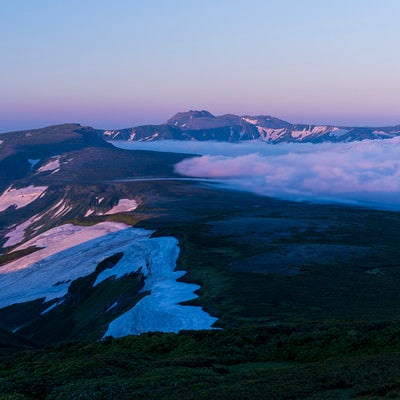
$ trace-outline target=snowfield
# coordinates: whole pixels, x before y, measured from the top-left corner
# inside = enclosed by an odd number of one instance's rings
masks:
[[[35,263],[41,262],[51,256],[67,250],[72,251],[76,246],[81,244],[127,228],[128,226],[122,223],[106,222],[91,226],[77,226],[70,224],[65,224],[49,230],[24,243],[13,250],[13,252],[34,246],[42,249],[35,252],[0,267],[0,274],[12,272],[26,268]]]
[[[121,199],[116,206],[115,206],[104,214],[109,215],[124,212],[128,212],[136,210],[136,209],[138,205],[136,201],[132,199]]]
[[[103,214],[102,213],[98,213],[98,215],[110,215],[125,212],[135,211],[138,206],[137,202],[135,200],[131,199],[120,199],[117,205]]]
[[[60,299],[57,304],[61,304],[63,296],[67,294],[71,282],[94,271],[101,261],[119,252],[124,254],[120,261],[113,268],[104,270],[98,277],[94,285],[98,284],[111,276],[120,277],[132,272],[141,271],[145,276],[145,284],[144,291],[150,291],[150,295],[146,296],[134,307],[111,323],[105,336],[113,336],[117,337],[151,331],[177,332],[182,329],[203,329],[210,328],[216,319],[210,316],[199,307],[183,306],[178,303],[197,297],[194,293],[199,286],[176,281],[184,272],[174,272],[179,252],[178,241],[172,237],[151,238],[152,231],[129,227],[125,224],[112,222],[104,222],[93,226],[76,226],[68,224],[54,228],[30,240],[17,248],[19,250],[32,246],[42,247],[42,249],[0,267],[0,308],[16,303],[20,303],[42,298],[46,301]]]
[[[6,189],[0,197],[0,212],[5,211],[8,207],[13,206],[17,209],[24,207],[31,203],[41,196],[47,189],[47,186],[37,187],[31,185],[24,188],[17,189],[13,189],[10,185],[10,187]]]
[[[25,239],[25,233],[27,229],[41,217],[40,215],[35,215],[24,222],[16,226],[12,227],[12,229],[4,236],[9,239],[4,243],[3,247],[6,247],[13,246],[21,242]]]
[[[146,245],[149,251],[142,255],[149,257],[139,260],[144,265],[148,265],[141,270],[147,274],[143,291],[151,291],[149,295],[140,300],[133,308],[110,323],[109,327],[104,337],[108,336],[119,337],[131,334],[139,334],[152,331],[171,332],[176,332],[183,330],[210,329],[217,319],[209,315],[199,307],[179,305],[179,303],[197,298],[194,292],[200,288],[198,285],[190,284],[176,281],[186,273],[182,271],[174,271],[179,252],[178,241],[172,237],[162,237],[147,240]],[[114,269],[104,271],[99,277],[99,281],[104,280],[116,267],[119,276],[132,267],[126,262],[136,258],[129,255],[124,263],[124,257]]]
[[[53,173],[58,172],[60,168],[60,158],[59,156],[54,159],[48,162],[44,165],[39,168],[38,171],[39,172],[43,172],[50,171]]]

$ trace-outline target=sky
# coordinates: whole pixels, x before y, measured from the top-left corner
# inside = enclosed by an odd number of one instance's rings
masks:
[[[238,144],[222,143],[174,141],[144,142],[111,142],[116,146],[128,149],[167,151],[195,154],[200,156],[187,158],[175,166],[177,172],[188,177],[213,179],[224,186],[239,190],[252,192],[257,194],[297,201],[308,201],[320,203],[341,203],[380,209],[400,210],[400,136],[392,139],[382,140],[368,140],[345,143],[294,143],[264,144],[260,146],[259,142],[251,141]]]
[[[400,91],[398,42],[400,35],[400,2],[395,0],[115,0],[1,0],[0,8],[0,132],[39,127],[58,123],[75,122],[100,128],[115,129],[151,123],[162,123],[177,112],[192,109],[205,109],[217,115],[228,113],[256,115],[261,114],[271,115],[293,122],[380,126],[400,123]]]

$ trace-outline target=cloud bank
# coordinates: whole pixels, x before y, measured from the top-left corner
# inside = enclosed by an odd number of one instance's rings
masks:
[[[136,143],[135,148],[202,154],[200,156],[186,159],[176,165],[176,171],[184,176],[214,178],[233,188],[250,191],[258,194],[299,201],[334,202],[363,205],[376,208],[400,210],[400,137],[394,139],[341,143],[305,144],[286,144],[270,145],[258,142],[249,142],[236,144],[201,142],[178,142],[166,141],[158,143],[148,143],[139,147]]]

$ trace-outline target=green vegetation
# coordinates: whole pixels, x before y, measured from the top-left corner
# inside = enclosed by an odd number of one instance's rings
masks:
[[[347,207],[284,202],[243,193],[214,190],[200,185],[181,183],[168,186],[168,199],[160,195],[155,202],[147,201],[140,211],[152,213],[152,217],[142,221],[137,225],[157,230],[157,235],[171,235],[179,238],[181,250],[178,267],[188,272],[183,279],[200,285],[199,298],[190,303],[204,306],[212,314],[219,318],[218,326],[229,327],[261,325],[317,323],[339,323],[347,321],[375,321],[400,320],[400,293],[398,289],[400,277],[400,246],[400,217],[399,213]],[[157,209],[162,204],[164,209]]]
[[[399,374],[400,324],[381,324],[364,325],[351,324],[327,327],[322,325],[313,326],[232,329],[211,331],[186,331],[179,334],[167,334],[155,333],[108,340],[98,343],[67,343],[37,351],[31,351],[0,358],[0,399],[109,399],[237,399],[349,399],[353,398],[366,399],[396,398],[400,396]]]
[[[31,341],[41,345],[69,340],[84,339],[95,340],[103,336],[109,323],[116,318],[134,306],[147,293],[139,293],[144,285],[144,276],[139,272],[130,274],[122,278],[117,279],[112,276],[97,285],[93,286],[99,274],[107,268],[111,268],[122,258],[122,253],[117,253],[102,261],[93,273],[77,279],[71,283],[67,294],[59,305],[52,309],[48,309],[58,301],[56,300],[44,303],[42,299],[13,305],[0,309],[0,315],[1,327],[11,331],[18,328],[18,334]]]

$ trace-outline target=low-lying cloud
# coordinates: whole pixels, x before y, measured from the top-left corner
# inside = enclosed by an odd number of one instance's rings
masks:
[[[183,175],[193,177],[214,178],[233,188],[249,191],[264,195],[294,200],[307,200],[323,202],[339,202],[365,205],[380,208],[400,209],[400,138],[346,143],[300,144],[287,144],[271,145],[259,142],[249,142],[236,144],[201,142],[172,142],[146,143],[147,149],[201,154],[201,156],[186,159],[176,165],[176,171]]]

